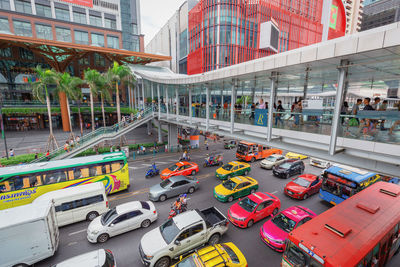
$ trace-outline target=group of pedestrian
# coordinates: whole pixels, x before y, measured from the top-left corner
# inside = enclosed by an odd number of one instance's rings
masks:
[[[66,141],[64,145],[64,151],[69,152],[70,152],[70,151],[74,146],[78,146],[80,141],[80,137],[78,136],[73,136],[67,140]]]

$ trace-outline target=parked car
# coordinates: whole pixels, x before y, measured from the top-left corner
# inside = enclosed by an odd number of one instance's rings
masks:
[[[170,167],[163,170],[160,175],[161,179],[165,180],[173,176],[185,175],[186,176],[190,175],[194,175],[199,171],[199,167],[196,163],[192,162],[181,161],[183,162],[178,162]]]
[[[268,169],[272,169],[273,167],[274,166],[278,165],[287,159],[285,156],[278,154],[273,154],[271,155],[265,159],[261,161],[260,166],[261,168]]]
[[[286,158],[291,159],[298,159],[302,160],[308,158],[308,156],[292,152],[289,152],[285,154]]]
[[[144,264],[149,267],[159,267],[170,266],[172,259],[177,258],[182,255],[194,250],[208,242],[211,246],[218,243],[221,237],[228,229],[229,221],[215,206],[204,210],[190,210],[180,214],[164,222],[161,226],[154,229],[145,234],[140,241],[139,250],[140,256]]]
[[[276,251],[283,252],[285,248],[285,241],[292,230],[299,227],[308,221],[317,216],[314,212],[307,208],[300,206],[293,206],[282,211],[278,214],[266,222],[264,224],[260,229],[260,235],[263,242]]]
[[[154,201],[164,201],[168,198],[179,195],[183,193],[192,193],[197,190],[199,185],[199,181],[195,177],[183,176],[174,176],[170,178],[162,181],[162,182],[151,187],[149,191],[149,200]]]
[[[111,237],[136,229],[141,227],[146,228],[150,226],[150,224],[156,220],[158,215],[154,205],[151,201],[132,201],[119,205],[93,220],[88,226],[87,235],[88,241],[92,243],[104,243]]]
[[[225,181],[218,185],[214,189],[214,197],[218,200],[222,202],[231,202],[235,199],[254,193],[258,188],[258,182],[254,179],[250,177],[246,176],[236,176],[238,177],[231,178]]]
[[[222,180],[226,180],[230,177],[232,177],[240,175],[244,175],[246,176],[251,170],[251,165],[247,163],[243,162],[233,161],[226,164],[216,170],[216,177]]]
[[[263,219],[271,215],[273,216],[277,214],[280,208],[281,204],[279,198],[270,193],[264,192],[257,192],[247,196],[231,206],[228,211],[228,219],[235,225],[242,228],[251,227],[254,223]]]
[[[282,163],[273,167],[273,174],[278,177],[283,178],[288,178],[294,175],[301,174],[304,172],[305,166],[302,160],[288,159],[290,160],[286,160]]]
[[[97,267],[101,266],[108,267],[116,267],[116,261],[111,251],[107,249],[99,249],[94,251],[82,254],[71,258],[61,262],[51,267],[70,267],[72,266],[77,267],[81,266],[82,267]]]
[[[321,168],[325,169],[330,167],[331,165],[332,164],[328,161],[320,159],[314,158],[310,158],[310,165]]]
[[[227,149],[231,149],[236,148],[237,144],[237,141],[235,140],[228,140],[224,142],[224,148]]]
[[[212,246],[208,246],[200,249],[196,251],[184,258],[171,267],[206,267],[217,266],[244,267],[248,267],[246,259],[241,251],[233,243],[229,242],[230,243],[217,244]]]
[[[289,183],[285,185],[284,192],[287,196],[298,199],[306,199],[310,196],[314,194],[318,193],[322,185],[322,179],[320,179],[317,175],[309,174],[303,174],[289,182]]]

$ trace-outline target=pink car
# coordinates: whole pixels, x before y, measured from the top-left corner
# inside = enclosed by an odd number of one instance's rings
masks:
[[[300,206],[293,206],[282,211],[272,218],[266,222],[264,224],[260,229],[260,235],[262,240],[271,248],[279,252],[283,252],[285,249],[285,241],[292,230],[300,226],[313,218],[317,216],[314,212],[307,208]]]

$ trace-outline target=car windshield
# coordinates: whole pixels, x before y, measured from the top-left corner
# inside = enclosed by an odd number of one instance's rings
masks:
[[[224,244],[222,244],[222,246],[231,259],[232,262],[236,264],[240,263],[240,262],[237,255],[234,252],[228,245]]]
[[[286,169],[290,168],[291,164],[289,163],[284,163],[278,166],[281,168]]]
[[[296,224],[297,223],[286,216],[284,214],[280,213],[272,219],[272,222],[277,226],[285,231],[289,233],[290,232],[293,230]]]
[[[272,156],[267,157],[266,160],[268,161],[275,162],[277,159],[277,157],[270,155]]]
[[[248,150],[248,146],[243,144],[239,144],[237,148],[237,153],[242,154],[248,153],[247,152]]]
[[[180,267],[197,267],[197,266],[195,262],[195,261],[197,257],[196,255],[192,255],[184,259],[175,266]]]
[[[165,180],[160,183],[160,185],[162,188],[166,188],[170,183],[171,185],[171,181],[168,179]]]
[[[284,253],[290,262],[291,264],[292,262],[293,266],[306,266],[306,260],[307,258],[306,253],[301,250],[291,242],[289,241],[286,249],[285,253]]]
[[[249,212],[253,212],[253,211],[257,205],[257,203],[253,201],[247,197],[245,198],[240,201],[239,202],[239,206],[243,208],[244,209]]]
[[[303,179],[305,178],[298,177],[297,179],[293,180],[294,183],[301,186],[306,188],[310,185],[310,181]]]
[[[175,237],[179,234],[179,230],[177,226],[175,224],[173,220],[174,219],[170,219],[167,221],[159,227],[160,229],[161,234],[167,244],[170,244]]]
[[[113,219],[117,217],[118,215],[115,208],[113,208],[108,211],[109,212],[104,213],[101,217],[101,221],[102,225],[106,225],[110,222],[114,220]]]
[[[225,164],[227,165],[222,166],[222,170],[223,169],[227,171],[230,171],[233,167],[233,165],[229,164]]]
[[[169,171],[176,171],[179,167],[179,166],[175,164],[176,165],[173,165],[167,169],[171,170]]]
[[[227,180],[222,183],[222,184],[225,188],[229,190],[233,190],[236,186],[237,184],[231,180]]]
[[[108,250],[105,250],[106,257],[104,265],[101,267],[111,267],[115,266],[115,262],[113,254]]]

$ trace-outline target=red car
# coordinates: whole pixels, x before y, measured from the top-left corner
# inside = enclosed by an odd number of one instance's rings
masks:
[[[228,213],[228,219],[235,225],[241,228],[251,227],[254,223],[263,219],[271,215],[273,216],[277,214],[280,208],[281,204],[279,198],[270,193],[264,192],[256,192],[242,199],[238,202],[234,204],[229,208]]]
[[[318,193],[322,185],[322,179],[319,178],[319,176],[311,174],[304,174],[294,179],[286,185],[284,189],[284,193],[288,196],[297,199],[306,199],[310,196],[314,194]]]
[[[179,162],[163,170],[160,175],[161,179],[164,180],[169,178],[173,176],[183,175],[186,176],[190,175],[194,175],[199,171],[199,167],[196,163],[183,161],[184,162]]]

